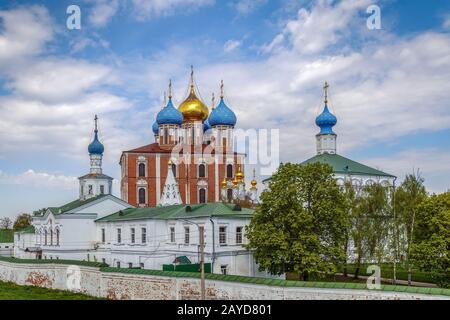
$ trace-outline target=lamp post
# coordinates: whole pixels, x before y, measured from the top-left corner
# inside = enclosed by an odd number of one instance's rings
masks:
[[[199,235],[200,255],[200,263],[201,279],[200,283],[201,291],[201,300],[206,300],[205,276],[204,255],[204,249],[205,245],[204,238],[204,226],[200,226],[199,224],[189,220],[185,219],[180,219],[180,220],[196,225],[198,229]]]

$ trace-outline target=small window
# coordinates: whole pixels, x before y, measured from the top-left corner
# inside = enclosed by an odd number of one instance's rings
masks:
[[[171,243],[175,243],[175,227],[170,227],[170,241]]]
[[[131,268],[129,269],[133,268],[133,263],[129,262],[131,263],[128,263],[128,268]]]
[[[198,176],[201,178],[205,178],[206,176],[206,168],[205,164],[200,164],[198,170],[199,170],[198,173],[199,171]]]
[[[168,130],[169,129],[165,128],[163,130],[163,144],[168,144],[169,138],[168,134]]]
[[[144,263],[141,262],[139,265],[141,269],[144,269]]]
[[[145,188],[140,188],[139,191],[139,204],[145,204],[146,202]]]
[[[60,230],[58,229],[56,229],[56,245],[59,246],[60,244]]]
[[[116,264],[117,268],[121,268],[121,263],[118,261]]]
[[[131,231],[131,243],[134,244],[135,242],[135,228],[131,228],[130,233]]]
[[[233,199],[233,189],[227,189],[227,198],[228,202],[231,202]]]
[[[187,246],[190,242],[190,228],[188,227],[183,228],[185,229],[185,235],[184,242]]]
[[[141,231],[141,243],[145,244],[147,241],[147,232],[146,228],[142,228]]]
[[[53,229],[50,229],[50,245],[53,246]]]
[[[105,194],[105,189],[104,185],[100,185],[100,193],[101,195]]]
[[[104,258],[102,258],[102,263],[105,264],[106,264],[106,259]]]
[[[93,186],[92,185],[88,185],[88,194],[91,195],[93,194]]]
[[[227,275],[228,271],[227,269],[228,269],[227,267],[229,266],[225,265],[221,265],[221,272],[223,275]]]
[[[119,227],[117,230],[117,243],[118,243],[120,244],[122,239],[121,238],[121,230]]]
[[[206,189],[202,188],[200,189],[199,190],[199,203],[206,203]]]
[[[174,175],[175,178],[177,174],[177,168],[175,163],[172,163],[171,167],[173,175]]]
[[[222,245],[226,245],[227,241],[227,233],[226,235],[227,228],[225,227],[219,227],[219,244]]]
[[[233,176],[233,166],[232,164],[228,164],[226,168],[227,176],[227,178],[232,178]]]
[[[140,163],[138,166],[138,173],[139,177],[145,177],[145,165],[144,163]]]
[[[104,228],[102,228],[101,231],[101,239],[102,243],[105,243],[106,241],[106,233]]]
[[[243,227],[237,227],[236,230],[236,244],[242,244],[243,235],[242,234]]]

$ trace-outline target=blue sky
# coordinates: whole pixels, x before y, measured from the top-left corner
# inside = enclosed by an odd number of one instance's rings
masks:
[[[280,160],[298,162],[314,156],[316,127],[313,120],[322,108],[322,85],[326,79],[330,84],[330,108],[337,115],[338,153],[402,177],[414,169],[420,169],[430,191],[441,192],[450,188],[450,111],[448,97],[450,84],[450,3],[445,1],[373,0],[338,1],[248,0],[108,0],[51,1],[3,1],[0,5],[0,199],[2,206],[1,217],[70,201],[77,196],[77,178],[88,171],[89,162],[86,148],[92,136],[92,117],[99,113],[101,138],[105,145],[104,171],[116,178],[120,177],[118,162],[121,151],[153,142],[151,126],[157,112],[161,107],[168,80],[173,79],[175,102],[182,102],[186,91],[190,66],[195,65],[196,81],[203,99],[209,103],[212,91],[217,95],[220,80],[224,78],[227,102],[237,115],[239,128],[278,128],[280,132]],[[66,7],[76,3],[81,9],[81,30],[67,30]],[[381,9],[382,30],[368,30],[366,7],[376,3]]]

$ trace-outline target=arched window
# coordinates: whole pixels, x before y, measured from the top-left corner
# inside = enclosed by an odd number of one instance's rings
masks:
[[[227,189],[227,198],[228,202],[231,202],[233,198],[233,190],[231,189]]]
[[[164,128],[163,133],[164,133],[163,138],[163,142],[164,144],[168,144],[169,140],[169,136],[168,129],[166,128]]]
[[[47,243],[47,237],[48,233],[46,228],[44,231],[44,245],[47,245],[48,241]]]
[[[145,164],[143,163],[139,163],[138,168],[138,173],[139,177],[145,177]]]
[[[199,171],[198,170],[198,175],[201,179],[202,178],[206,177],[206,168],[205,164],[200,164],[198,169]]]
[[[56,229],[56,245],[59,246],[60,236],[60,230],[58,229]]]
[[[145,188],[140,188],[138,192],[139,194],[138,196],[139,200],[139,204],[145,204],[146,202]]]
[[[172,163],[171,167],[173,175],[175,176],[173,177],[176,177],[177,171],[176,164],[174,163]]]
[[[199,189],[199,203],[206,203],[206,190],[204,188],[200,188],[202,189]]]
[[[232,178],[233,176],[233,166],[232,164],[228,164],[226,168],[227,176],[227,178]]]
[[[52,247],[53,243],[53,229],[50,229],[50,244]]]

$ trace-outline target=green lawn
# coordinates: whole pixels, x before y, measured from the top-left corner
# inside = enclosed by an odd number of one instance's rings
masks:
[[[34,286],[21,286],[13,283],[0,281],[0,300],[94,300],[99,298],[92,297],[82,294],[66,291],[61,290],[47,289]]]

